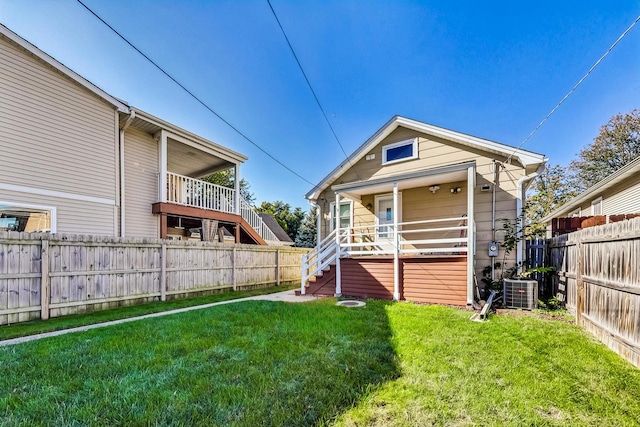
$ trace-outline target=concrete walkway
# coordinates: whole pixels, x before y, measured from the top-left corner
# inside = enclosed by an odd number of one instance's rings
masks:
[[[125,323],[151,318],[164,316],[196,310],[209,308],[215,306],[241,302],[254,300],[269,301],[276,301],[292,303],[296,303],[312,301],[319,298],[312,296],[295,296],[295,289],[282,292],[236,299],[177,309],[117,320],[61,330],[0,341],[0,347],[12,345],[65,334],[90,330]]]

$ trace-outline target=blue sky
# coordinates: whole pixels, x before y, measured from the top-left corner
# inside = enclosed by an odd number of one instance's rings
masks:
[[[640,13],[640,1],[438,1],[271,1],[311,82],[348,155],[395,114],[515,146],[519,144]],[[314,184],[345,159],[295,63],[266,1],[232,1],[84,0],[87,5],[224,117],[271,154]],[[0,22],[110,93],[146,111],[250,157],[241,170],[259,201],[279,199],[307,209],[303,196],[312,186],[286,171],[217,119],[135,52],[74,0],[0,0]],[[640,24],[634,28],[572,96],[522,148],[548,155],[551,163],[566,165],[584,145],[590,142],[612,115],[640,107]]]

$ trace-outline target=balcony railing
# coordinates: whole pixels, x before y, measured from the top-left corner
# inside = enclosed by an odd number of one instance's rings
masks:
[[[269,245],[278,245],[282,243],[279,240],[248,203],[240,195],[240,213],[235,212],[234,205],[235,190],[230,188],[185,176],[169,172],[167,172],[167,202],[193,207],[223,212],[233,214],[239,214]]]
[[[214,184],[204,181],[168,172],[167,175],[167,202],[205,209],[214,210],[227,213],[234,213],[234,189]]]

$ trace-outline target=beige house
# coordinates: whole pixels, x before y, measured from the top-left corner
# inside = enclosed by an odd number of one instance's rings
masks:
[[[527,185],[541,172],[547,159],[542,155],[405,118],[396,115],[350,156],[333,170],[305,196],[319,211],[319,246],[310,252],[305,260],[301,293],[319,293],[462,305],[472,304],[474,297],[474,277],[497,258],[489,254],[489,244],[501,238],[497,233],[500,218],[514,219],[520,214]],[[520,247],[512,262],[521,261],[522,251]],[[504,252],[499,250],[499,260]]]
[[[640,214],[640,156],[634,160],[559,207],[540,221],[547,226],[547,233],[551,238],[552,230],[552,222],[560,218],[576,218],[578,221],[568,221],[577,223],[576,229],[580,227],[581,220],[593,217],[603,217],[598,221],[590,221],[590,225],[604,224],[614,217],[622,217],[612,219],[615,221],[620,220],[630,214]]]
[[[239,194],[239,169],[246,157],[131,106],[105,92],[5,27],[0,25],[0,169],[0,230],[9,230],[159,238],[189,236],[186,230],[198,228],[213,236],[218,224],[222,223],[234,230],[236,242],[264,244],[278,240]],[[235,188],[220,187],[198,179],[213,172],[234,169]]]

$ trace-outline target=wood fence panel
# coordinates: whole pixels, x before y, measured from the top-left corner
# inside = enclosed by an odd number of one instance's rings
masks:
[[[578,323],[612,349],[636,366],[640,368],[640,217],[635,219],[587,228],[567,235],[551,239],[549,246],[551,263],[558,269],[555,279],[560,284],[566,283],[566,302],[568,307],[575,309]]]
[[[53,235],[34,233],[0,232],[0,325],[25,321],[43,317],[55,317],[140,303],[170,295],[174,298],[185,295],[233,288],[235,283],[239,289],[274,285],[280,282],[299,282],[301,273],[301,259],[306,249],[244,245],[228,245],[204,242],[163,241],[154,239],[66,235]]]

